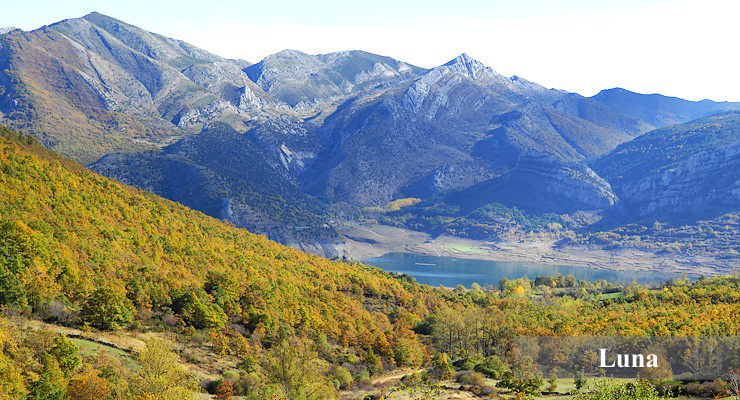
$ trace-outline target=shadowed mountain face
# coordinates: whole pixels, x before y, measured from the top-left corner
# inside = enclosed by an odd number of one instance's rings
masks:
[[[273,166],[260,151],[252,136],[240,134],[227,124],[213,124],[199,135],[188,137],[159,151],[110,154],[90,165],[92,170],[131,185],[149,190],[209,215],[230,221],[253,232],[265,233],[271,239],[301,247],[307,247],[318,242],[329,246],[337,237],[336,232],[327,225],[323,216],[326,211],[322,203],[301,192],[296,183],[282,166]]]
[[[95,12],[82,18],[67,20],[29,32],[10,30],[0,35],[0,122],[34,133],[47,146],[87,164],[96,171],[173,199],[203,212],[299,247],[336,241],[336,232],[328,225],[328,209],[350,215],[367,206],[382,206],[398,198],[417,197],[424,201],[405,211],[420,228],[429,215],[464,218],[471,222],[463,229],[434,227],[435,232],[460,233],[483,221],[488,232],[504,225],[543,226],[560,220],[540,218],[543,214],[626,213],[635,218],[663,215],[700,216],[712,210],[736,210],[735,114],[691,120],[738,107],[738,103],[693,102],[657,95],[641,95],[621,89],[606,90],[591,98],[544,87],[517,76],[506,77],[465,54],[428,71],[391,58],[354,50],[312,56],[292,49],[273,54],[254,65],[242,60],[228,60],[175,39],[155,34]],[[514,210],[531,212],[526,218]]]

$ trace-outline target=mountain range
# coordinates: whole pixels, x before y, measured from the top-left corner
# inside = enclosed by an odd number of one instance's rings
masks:
[[[339,256],[343,238],[337,222],[367,217],[369,210],[403,198],[420,199],[419,203],[380,217],[384,222],[424,231],[492,239],[504,224],[526,229],[554,222],[575,229],[613,229],[624,224],[657,220],[689,224],[740,211],[740,171],[738,164],[739,103],[685,100],[656,94],[644,95],[617,88],[603,91],[592,97],[545,87],[517,76],[507,77],[465,54],[430,70],[361,50],[315,55],[287,49],[255,63],[222,58],[181,41],[147,31],[94,12],[84,17],[66,20],[32,31],[8,30],[0,35],[0,123],[34,134],[44,145],[105,175],[154,192],[195,209],[294,246],[325,255]],[[510,215],[526,215],[525,222]]]

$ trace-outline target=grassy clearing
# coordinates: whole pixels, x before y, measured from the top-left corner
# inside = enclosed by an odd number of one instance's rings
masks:
[[[475,254],[479,254],[484,252],[484,250],[477,246],[459,243],[450,243],[450,244],[443,245],[448,249],[455,252],[462,253]]]
[[[133,369],[138,369],[138,364],[129,353],[113,347],[87,340],[75,338],[68,339],[78,346],[80,355],[84,356],[95,357],[102,353],[106,353],[110,356],[121,360],[126,368]]]

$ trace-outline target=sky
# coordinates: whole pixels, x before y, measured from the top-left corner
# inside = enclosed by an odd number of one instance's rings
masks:
[[[390,0],[263,1],[241,0],[159,1],[25,0],[4,3],[0,16],[0,27],[11,26],[29,30],[67,18],[74,18],[96,11],[148,30],[183,40],[221,56],[257,62],[265,56],[287,48],[314,54],[356,49],[389,56],[426,68],[442,64],[464,52],[506,76],[517,75],[549,87],[567,90],[590,96],[602,89],[621,87],[641,93],[658,93],[694,100],[740,101],[740,53],[737,49],[740,36],[740,0],[433,0],[418,1]]]

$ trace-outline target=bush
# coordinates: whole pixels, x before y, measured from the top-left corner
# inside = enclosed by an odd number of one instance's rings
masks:
[[[234,389],[233,385],[231,381],[226,379],[222,379],[218,384],[215,393],[217,399],[222,400],[230,400],[234,395]]]
[[[456,369],[461,370],[473,370],[477,364],[478,364],[482,361],[480,359],[469,355],[465,355],[460,358],[454,361],[452,364]]]
[[[446,353],[440,353],[434,360],[432,368],[430,372],[431,375],[438,379],[447,379],[451,377],[454,371],[450,364]]]
[[[631,382],[623,384],[610,380],[601,380],[596,382],[594,392],[587,394],[581,394],[575,397],[578,400],[657,400],[661,399],[656,389],[650,382],[642,380],[634,383]]]
[[[478,363],[474,368],[475,371],[483,373],[487,377],[493,379],[499,379],[506,367],[505,363],[501,359],[496,356],[490,356],[485,358],[482,362]]]
[[[520,378],[514,377],[514,375],[511,371],[507,371],[502,374],[501,380],[495,385],[498,387],[509,389],[517,393],[522,393],[526,395],[539,395],[539,388],[544,384],[542,379],[533,377],[529,378]]]
[[[462,371],[457,374],[456,379],[457,382],[464,385],[469,385],[482,387],[485,386],[485,378],[483,374],[478,372],[466,371]]]
[[[574,378],[574,385],[576,390],[579,391],[583,388],[584,388],[586,384],[586,380],[583,371],[577,371]]]
[[[685,384],[681,388],[684,395],[688,396],[706,398],[712,398],[729,396],[730,392],[730,385],[726,382],[722,380],[716,380],[709,382],[703,382],[699,383],[697,382]]]
[[[338,384],[338,389],[346,390],[353,382],[353,378],[350,372],[344,367],[338,366],[334,371],[333,375],[334,379]]]

